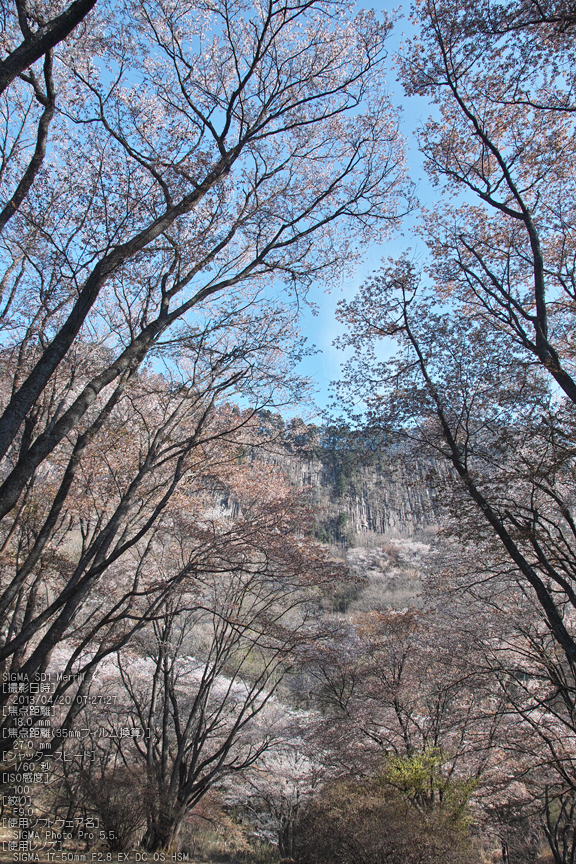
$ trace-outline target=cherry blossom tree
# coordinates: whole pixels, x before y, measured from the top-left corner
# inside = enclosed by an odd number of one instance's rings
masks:
[[[381,90],[384,41],[390,25],[362,12],[352,23],[343,19],[341,8],[306,3],[292,7],[273,3],[246,14],[243,5],[225,5],[208,13],[190,6],[138,5],[116,8],[61,61],[70,92],[61,112],[63,149],[56,149],[37,195],[32,195],[5,237],[4,323],[11,334],[15,377],[0,424],[0,451],[8,460],[0,499],[3,516],[14,506],[31,475],[76,428],[101,392],[110,392],[167,338],[168,330],[185,318],[193,328],[195,316],[211,298],[245,284],[278,277],[294,289],[322,276],[329,278],[355,255],[353,243],[367,241],[397,218],[403,175],[395,117]],[[35,425],[33,440],[21,436],[23,425],[57,370],[79,339],[103,341],[112,353],[96,367],[89,382],[69,393],[47,424]]]
[[[229,799],[240,811],[243,823],[247,823],[260,837],[276,846],[281,858],[295,858],[298,846],[298,822],[303,812],[319,793],[321,789],[331,778],[330,764],[323,758],[326,754],[319,750],[314,732],[322,721],[321,715],[313,711],[297,711],[284,704],[277,722],[277,740],[243,776],[241,785],[236,782],[228,794]]]
[[[322,2],[287,4],[275,1],[249,10],[242,4],[120,3],[88,11],[89,3],[39,10],[34,5],[17,4],[18,17],[7,16],[6,52],[25,64],[3,95],[6,107],[0,195],[10,219],[3,224],[0,322],[3,326],[0,424],[2,549],[5,563],[0,591],[2,668],[30,676],[44,669],[59,641],[76,638],[71,664],[93,645],[91,666],[150,617],[180,574],[163,581],[153,565],[156,543],[175,512],[186,506],[201,527],[211,479],[219,486],[221,466],[242,459],[242,448],[256,444],[257,411],[293,402],[303,391],[292,370],[303,349],[295,336],[295,307],[286,308],[279,298],[282,289],[301,299],[312,280],[328,280],[359,256],[358,248],[397,222],[407,191],[395,114],[381,88],[389,21],[361,11],[349,19],[344,7]],[[35,157],[34,131],[41,110],[50,110],[50,147],[45,146],[25,191],[18,184]],[[20,29],[26,51],[18,49]]]
[[[166,577],[154,564],[157,535],[183,507],[189,510],[190,517],[201,521],[205,507],[212,507],[220,485],[227,489],[240,454],[257,440],[257,401],[242,411],[218,401],[242,391],[249,397],[251,388],[264,400],[271,398],[285,372],[279,332],[289,333],[289,319],[276,315],[273,324],[261,307],[258,329],[253,316],[238,310],[233,334],[229,325],[229,310],[206,321],[200,342],[183,348],[179,367],[164,375],[140,373],[125,381],[123,394],[99,403],[90,424],[54,465],[54,472],[35,477],[18,509],[6,520],[3,547],[6,564],[1,601],[5,624],[2,660],[6,671],[18,671],[29,678],[45,670],[58,643],[75,632],[78,643],[68,662],[70,666],[92,641],[110,641],[112,631],[126,629],[121,641],[151,613],[160,599],[181,577],[176,573]],[[88,370],[73,371],[71,379],[89,370],[89,351],[83,357]],[[99,651],[91,659],[95,668]]]
[[[501,626],[491,625],[483,642],[485,665],[498,683],[509,720],[506,725],[511,750],[506,759],[513,775],[515,754],[523,754],[520,774],[535,769],[542,806],[547,783],[565,792],[572,787],[574,662],[573,543],[571,504],[573,495],[572,404],[550,388],[546,374],[516,346],[512,347],[505,332],[497,333],[473,317],[468,306],[445,306],[419,279],[405,258],[374,278],[355,301],[342,307],[359,357],[350,366],[349,386],[364,387],[364,376],[370,376],[369,426],[401,439],[407,459],[427,452],[451,466],[451,474],[439,469],[429,475],[443,508],[447,532],[460,547],[461,564],[451,568],[463,576],[451,589],[462,592],[472,584],[482,600],[476,609],[491,609]],[[400,345],[397,355],[387,363],[375,362],[372,341],[390,335]]]
[[[13,4],[4,4],[2,11],[2,58],[0,62],[0,95],[11,87],[3,106],[3,133],[0,139],[5,200],[0,213],[0,232],[25,200],[43,165],[49,138],[50,127],[56,111],[57,96],[54,73],[54,49],[75,31],[94,7],[96,0],[75,0],[67,6],[60,3],[39,4],[16,0]],[[27,139],[35,130],[35,143],[33,148]],[[37,61],[42,61],[42,73],[38,77]]]
[[[573,458],[575,389],[573,360],[574,285],[572,212],[575,199],[571,166],[573,142],[573,74],[570,11],[558,4],[466,4],[423,2],[414,7],[419,33],[405,48],[401,69],[407,92],[428,96],[437,110],[420,131],[420,143],[431,178],[451,196],[423,214],[422,229],[431,254],[426,279],[406,257],[378,273],[340,313],[351,329],[344,343],[355,347],[358,359],[348,367],[347,386],[367,396],[369,426],[402,438],[407,454],[428,451],[450,468],[432,477],[452,531],[469,557],[468,580],[486,580],[486,595],[527,593],[535,602],[532,612],[540,622],[517,632],[516,660],[508,663],[508,676],[527,650],[542,681],[559,699],[553,704],[545,697],[543,730],[557,711],[573,731],[574,665],[576,661],[574,573]],[[374,347],[380,338],[393,338],[399,350],[389,364],[377,362]],[[500,604],[505,621],[512,604]]]
[[[13,9],[9,3],[3,10],[3,49],[7,54],[0,63],[0,92],[4,92],[18,77],[23,75],[37,61],[49,53],[77,27],[94,6],[97,0],[75,0],[67,6],[58,8],[58,4],[53,3],[40,9],[37,4],[16,0]]]
[[[263,465],[247,468],[243,482],[237,481],[235,489],[243,514],[208,518],[201,530],[192,514],[185,511],[164,538],[164,567],[179,566],[187,578],[181,580],[181,591],[163,601],[151,625],[132,639],[129,647],[115,654],[114,666],[102,667],[101,675],[107,676],[108,688],[120,693],[116,708],[100,712],[101,726],[133,729],[140,733],[116,739],[124,764],[139,766],[147,774],[143,794],[149,822],[143,843],[151,852],[175,844],[185,819],[217,781],[248,769],[280,736],[275,695],[283,677],[305,647],[322,637],[323,625],[316,612],[319,591],[341,575],[341,566],[330,561],[317,546],[298,537],[300,507],[296,493]]]
[[[573,322],[574,304],[572,255],[573,235],[571,216],[575,192],[570,167],[573,142],[573,68],[570,42],[545,18],[562,15],[562,5],[541,7],[539,25],[531,4],[502,7],[481,4],[475,14],[467,7],[424,3],[418,7],[422,41],[406,48],[403,70],[406,92],[427,95],[438,105],[439,119],[429,120],[421,130],[420,143],[432,178],[455,192],[465,193],[470,206],[439,205],[426,221],[426,234],[435,261],[434,274],[446,295],[462,301],[486,327],[508,334],[509,342],[537,360],[571,401],[576,401],[573,373],[573,351],[567,333]],[[498,18],[525,22],[519,31],[501,32],[496,23]]]

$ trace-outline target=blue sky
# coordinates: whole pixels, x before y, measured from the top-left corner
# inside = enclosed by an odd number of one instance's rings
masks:
[[[409,247],[418,256],[424,257],[425,251],[413,230],[417,215],[413,215],[405,220],[402,230],[384,244],[376,244],[369,249],[362,264],[357,269],[353,276],[344,277],[341,284],[333,286],[328,294],[319,287],[311,291],[311,298],[320,308],[320,314],[316,317],[308,307],[302,308],[302,330],[309,342],[314,344],[321,352],[303,360],[297,370],[312,379],[317,391],[315,400],[320,410],[330,402],[330,382],[338,379],[341,365],[346,355],[333,346],[334,339],[343,332],[343,327],[334,319],[337,302],[342,298],[351,299],[367,276],[380,267],[382,260],[390,256],[397,257]],[[419,97],[407,98],[397,80],[393,65],[394,55],[406,34],[414,30],[405,18],[398,21],[389,39],[388,73],[389,91],[394,104],[403,106],[401,117],[401,131],[407,140],[408,158],[412,180],[417,184],[417,193],[421,204],[434,200],[435,194],[422,168],[422,158],[418,150],[415,132],[420,122],[426,119],[431,109],[425,99]]]

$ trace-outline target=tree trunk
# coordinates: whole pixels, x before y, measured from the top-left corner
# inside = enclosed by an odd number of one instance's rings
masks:
[[[174,848],[177,842],[185,816],[185,812],[179,808],[175,809],[164,810],[151,814],[148,819],[148,823],[146,832],[142,841],[142,846],[146,851],[153,852]]]

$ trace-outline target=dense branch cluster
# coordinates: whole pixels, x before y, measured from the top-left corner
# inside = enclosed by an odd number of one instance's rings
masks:
[[[363,286],[354,301],[341,304],[340,317],[350,328],[342,343],[354,349],[344,386],[366,396],[368,427],[401,438],[409,452],[434,454],[451,467],[450,475],[436,474],[435,483],[448,520],[446,533],[460,553],[449,562],[453,589],[462,592],[478,615],[497,612],[482,646],[487,666],[495,674],[519,723],[517,733],[508,733],[518,752],[534,754],[544,744],[547,762],[557,777],[539,780],[556,786],[554,806],[548,791],[541,802],[548,814],[544,827],[555,862],[571,861],[574,854],[573,796],[576,672],[576,528],[574,520],[574,430],[576,395],[573,334],[575,306],[573,144],[573,11],[562,4],[421,3],[414,8],[420,34],[405,46],[401,71],[407,92],[427,96],[437,111],[420,129],[420,143],[432,181],[452,195],[423,213],[422,231],[431,255],[425,277],[407,256],[391,263]],[[378,362],[374,344],[392,339],[398,350],[390,362]]]

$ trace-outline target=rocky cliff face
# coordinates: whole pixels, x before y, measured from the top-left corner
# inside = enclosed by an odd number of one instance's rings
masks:
[[[316,456],[280,452],[269,456],[270,461],[282,468],[297,485],[309,488],[315,512],[314,532],[318,540],[331,544],[333,553],[345,561],[351,575],[366,581],[360,589],[352,582],[337,594],[334,611],[353,613],[389,607],[403,608],[420,605],[421,584],[421,569],[429,555],[431,542],[438,526],[438,515],[434,502],[430,475],[443,469],[436,463],[403,459],[401,452],[382,452],[369,460],[352,457],[346,452],[326,453]]]
[[[417,538],[434,531],[437,525],[437,515],[434,503],[429,475],[434,465],[423,460],[417,463],[404,461],[399,454],[382,454],[368,465],[348,459],[309,457],[286,454],[276,454],[270,459],[285,471],[296,484],[309,488],[316,513],[315,532],[318,539],[350,546],[371,547],[378,543],[380,538]]]

